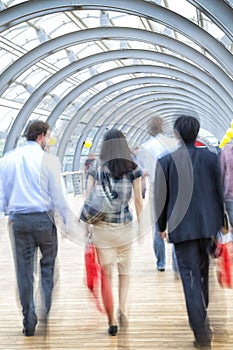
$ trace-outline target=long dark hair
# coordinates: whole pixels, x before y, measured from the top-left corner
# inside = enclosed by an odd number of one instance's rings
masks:
[[[105,133],[101,147],[100,154],[100,160],[102,165],[107,165],[110,171],[111,177],[119,178],[123,175],[133,170],[137,167],[136,163],[132,160],[132,156],[126,139],[124,135],[120,130],[116,129],[111,129]]]

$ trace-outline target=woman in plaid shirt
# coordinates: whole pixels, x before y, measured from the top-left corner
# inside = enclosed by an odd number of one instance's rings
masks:
[[[97,249],[98,257],[106,278],[102,284],[102,297],[108,319],[108,334],[115,336],[118,330],[114,316],[114,311],[112,285],[112,274],[114,265],[117,265],[118,275],[118,285],[119,305],[118,318],[121,326],[125,326],[127,322],[125,306],[127,300],[132,251],[132,242],[138,238],[140,218],[142,211],[141,181],[142,171],[132,159],[131,153],[124,134],[120,130],[114,129],[110,129],[104,136],[101,148],[99,159],[94,162],[88,171],[87,176],[87,194],[93,188],[101,172],[104,172],[104,176],[108,178],[110,183],[111,191],[118,202],[118,210],[115,212],[107,213],[102,221],[95,225],[91,225],[90,229],[94,243]],[[133,222],[133,215],[129,205],[133,197],[137,219]],[[119,201],[121,209],[119,211]]]

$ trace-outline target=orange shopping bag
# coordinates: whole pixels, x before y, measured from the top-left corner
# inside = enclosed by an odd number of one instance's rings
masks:
[[[218,239],[218,243],[217,243],[220,247],[220,254],[218,258],[217,259],[217,277],[219,285],[224,288],[233,288],[233,237],[232,232],[228,232],[227,234],[223,234],[221,233]]]
[[[85,259],[86,279],[87,286],[90,291],[92,294],[95,300],[97,308],[100,312],[104,312],[103,308],[101,305],[101,286],[102,272],[101,267],[99,264],[96,249],[93,243],[89,238],[86,244],[84,255]]]

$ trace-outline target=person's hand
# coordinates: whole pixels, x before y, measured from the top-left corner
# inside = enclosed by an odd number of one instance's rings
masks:
[[[66,238],[67,237],[74,238],[78,233],[78,229],[80,225],[79,219],[80,218],[76,217],[72,212],[67,215],[67,216],[65,224],[65,228],[64,229]]]
[[[159,236],[160,234],[161,239],[163,239],[163,240],[167,238],[167,234],[166,230],[164,231],[159,231]]]
[[[84,230],[85,234],[84,232],[86,238],[87,237],[88,237],[90,233],[90,225],[86,223],[84,224],[85,226]]]

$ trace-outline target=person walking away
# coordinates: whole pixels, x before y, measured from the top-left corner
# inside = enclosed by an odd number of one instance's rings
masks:
[[[46,321],[51,307],[54,282],[54,269],[57,252],[57,229],[54,219],[55,215],[59,214],[65,225],[68,212],[68,206],[64,194],[64,185],[61,180],[62,180],[60,165],[58,158],[44,151],[50,136],[50,129],[47,123],[40,121],[33,121],[28,127],[25,135],[27,140],[25,145],[19,147],[6,153],[0,161],[0,213],[9,215],[9,226],[12,240],[19,295],[22,307],[23,319],[23,332],[25,336],[33,336],[38,322],[34,301],[33,292],[34,280],[33,278],[34,270],[35,253],[39,247],[41,254],[40,264],[41,272],[41,280],[44,308],[43,321]]]
[[[135,234],[140,224],[140,218],[142,213],[143,201],[141,194],[141,183],[142,171],[132,159],[132,156],[124,134],[119,129],[111,129],[105,133],[101,147],[99,158],[95,162],[88,171],[87,191],[87,195],[94,186],[96,181],[103,176],[107,178],[111,185],[111,191],[121,208],[105,214],[105,217],[98,223],[88,228],[91,232],[93,241],[97,249],[97,254],[105,276],[102,282],[102,298],[108,319],[108,333],[113,336],[117,335],[118,326],[114,316],[114,309],[112,285],[113,277],[113,270],[115,265],[117,266],[118,276],[118,288],[119,304],[118,317],[120,326],[126,326],[127,322],[126,307],[130,278],[130,271],[132,256],[132,245],[134,240],[138,239],[139,231]],[[133,195],[137,219],[135,227],[132,213],[129,208],[132,195]]]
[[[95,154],[91,153],[91,155],[90,153],[85,161],[84,166],[84,171],[85,177],[87,176],[87,172],[89,168],[95,159]]]
[[[183,115],[174,122],[174,132],[180,141],[180,147],[174,152],[159,159],[156,169],[155,182],[155,214],[158,219],[158,226],[161,237],[165,237],[168,232],[169,239],[174,245],[179,269],[183,287],[190,327],[194,334],[194,348],[210,348],[212,336],[207,310],[209,301],[209,255],[211,244],[211,237],[216,235],[223,225],[224,219],[224,213],[220,169],[218,155],[205,148],[197,148],[194,144],[200,128],[200,123],[195,117]]]
[[[166,154],[174,150],[177,146],[177,140],[174,138],[169,138],[163,134],[163,120],[160,116],[155,116],[149,120],[147,128],[150,136],[148,140],[144,143],[141,146],[137,153],[137,158],[138,162],[142,165],[143,170],[148,174],[150,182],[150,188],[149,199],[150,199],[152,222],[154,234],[153,235],[153,248],[155,256],[157,260],[157,271],[165,271],[166,263],[166,257],[165,244],[164,239],[161,238],[158,233],[158,227],[157,222],[155,222],[153,214],[154,214],[153,205],[154,203],[153,192],[155,171],[157,160]],[[175,269],[177,265],[175,259],[176,259],[174,251],[172,257],[172,264]],[[173,272],[178,273],[177,269]]]
[[[140,152],[140,147],[138,146],[136,146],[131,153],[132,153],[132,157],[133,161],[135,161],[138,165],[139,166],[140,166],[143,172],[143,173],[141,181],[142,193],[142,198],[145,199],[146,193],[146,179],[148,175],[143,169],[143,165],[137,158],[137,153]]]

